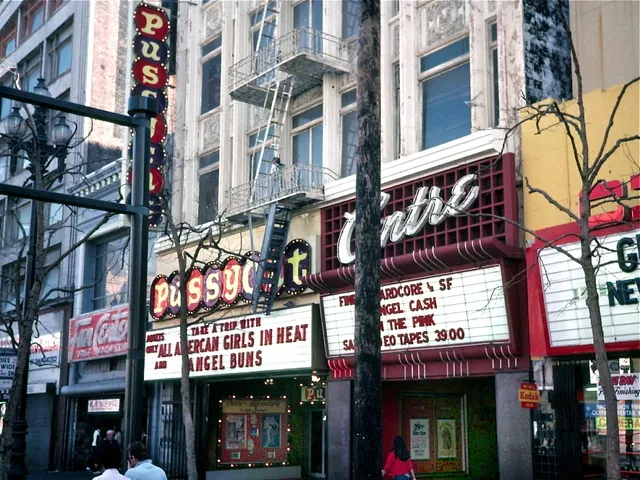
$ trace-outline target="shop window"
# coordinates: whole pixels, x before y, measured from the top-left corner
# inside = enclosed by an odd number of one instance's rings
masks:
[[[221,36],[219,36],[202,46],[202,86],[201,109],[201,114],[206,113],[220,106],[221,96],[221,77],[222,73],[221,64],[222,53],[221,46],[222,45]]]
[[[24,37],[28,37],[41,27],[44,23],[45,19],[45,4],[44,0],[26,1],[22,16],[22,21]]]
[[[582,478],[606,478],[606,418],[603,393],[599,385],[599,374],[593,360],[564,360],[554,363],[547,358],[541,367],[534,366],[535,381],[541,391],[541,402],[533,412],[534,475],[538,478],[575,478],[576,473]],[[609,358],[609,368],[616,392],[618,417],[620,462],[622,478],[640,478],[640,358]],[[542,378],[537,372],[544,372],[552,369],[551,380]]]
[[[50,79],[53,81],[65,73],[70,70],[72,62],[72,26],[68,26],[68,27],[61,29],[49,40],[50,73]]]
[[[214,151],[199,158],[199,168],[198,172],[199,184],[198,223],[201,224],[216,220],[218,212],[219,178],[219,150]]]
[[[491,113],[491,125],[495,127],[499,125],[500,117],[499,92],[498,50],[497,37],[497,22],[493,22],[489,24],[488,32],[489,36],[488,42],[489,48],[489,57],[490,73],[491,77],[490,82]]]
[[[412,395],[408,394],[401,397],[402,411],[402,433],[407,443],[417,473],[445,473],[450,474],[463,472],[467,469],[466,460],[467,431],[465,405],[464,397],[457,395],[430,395],[424,394]]]
[[[356,174],[357,126],[356,99],[356,90],[354,89],[341,95],[341,107],[342,149],[342,155],[341,176],[344,177]]]
[[[467,36],[440,49],[423,56],[420,61],[421,71],[420,79],[422,84],[422,123],[423,149],[433,147],[461,137],[471,133],[470,86],[469,41]]]
[[[14,22],[5,27],[0,34],[0,58],[6,57],[14,52],[17,46],[17,23]]]
[[[355,36],[357,33],[359,18],[359,0],[342,0],[342,38],[347,39]]]

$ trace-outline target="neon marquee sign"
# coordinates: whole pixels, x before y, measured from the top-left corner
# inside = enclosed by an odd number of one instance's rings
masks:
[[[478,197],[479,193],[479,186],[471,184],[476,183],[477,175],[473,174],[468,174],[459,179],[452,188],[452,194],[447,203],[441,198],[441,188],[435,186],[418,188],[412,203],[405,212],[397,211],[383,220],[381,232],[381,248],[389,242],[401,242],[405,236],[413,236],[422,231],[427,223],[434,226],[440,224],[446,219],[463,213],[468,210]],[[355,231],[356,217],[355,212],[344,212],[345,223],[339,235],[337,256],[340,263],[347,264],[355,262],[355,253],[350,248]],[[385,208],[391,198],[387,192],[381,192],[381,212]]]
[[[255,284],[255,272],[259,256],[256,252],[248,253],[241,257],[230,256],[220,263],[214,262],[208,263],[202,267],[196,267],[187,272],[187,294],[186,303],[188,314],[192,316],[201,311],[209,311],[234,305],[239,301],[248,303],[252,301]],[[297,295],[303,292],[306,287],[302,280],[310,272],[311,248],[308,242],[297,239],[290,242],[285,249],[282,269],[279,282],[277,296],[285,292],[291,295]],[[179,315],[182,302],[180,295],[180,278],[178,270],[167,276],[159,274],[153,281],[150,288],[150,315],[157,320],[167,317],[173,318]]]
[[[134,24],[137,33],[134,38],[133,44],[134,62],[132,66],[133,86],[130,95],[153,97],[157,103],[157,115],[150,121],[150,152],[149,191],[150,195],[149,206],[150,211],[149,220],[151,227],[159,227],[163,221],[163,211],[160,195],[163,188],[166,168],[164,146],[167,134],[166,114],[168,103],[166,88],[168,81],[168,72],[169,50],[167,43],[170,27],[170,21],[164,9],[149,5],[142,2],[136,8],[134,14]],[[127,182],[131,184],[131,169],[127,176]]]

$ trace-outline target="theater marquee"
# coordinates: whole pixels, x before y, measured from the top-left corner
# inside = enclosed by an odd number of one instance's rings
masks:
[[[310,369],[315,368],[313,348],[314,335],[313,328],[313,305],[275,311],[268,316],[252,315],[195,324],[188,328],[188,343],[191,377],[218,376],[226,375]],[[176,379],[181,377],[181,355],[179,327],[147,332],[145,355],[145,380],[159,380]]]
[[[474,344],[485,344],[504,343],[510,341],[510,335],[500,266],[492,266],[484,268],[469,270],[382,286],[380,293],[381,315],[380,325],[381,337],[382,352],[463,346]],[[322,300],[328,357],[354,355],[355,296],[352,292],[324,296]]]

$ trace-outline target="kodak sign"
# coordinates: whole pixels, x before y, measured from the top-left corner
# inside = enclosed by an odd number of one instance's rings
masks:
[[[540,395],[538,391],[537,387],[535,383],[521,383],[519,391],[519,399],[522,408],[536,408],[537,404],[540,403]]]
[[[133,86],[130,95],[153,97],[157,103],[157,115],[151,120],[149,189],[150,193],[149,214],[150,227],[155,228],[159,227],[163,221],[162,205],[160,198],[166,175],[166,163],[164,146],[167,134],[166,112],[168,104],[168,100],[166,90],[168,78],[168,69],[169,49],[167,45],[167,41],[170,28],[170,21],[164,9],[149,5],[141,2],[136,8],[134,14],[134,22],[136,33],[133,42],[134,61],[132,67]],[[131,184],[131,169],[126,181]]]

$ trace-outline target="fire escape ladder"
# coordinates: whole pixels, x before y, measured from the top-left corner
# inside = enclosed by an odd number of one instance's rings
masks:
[[[253,294],[253,309],[255,313],[269,314],[277,293],[283,259],[292,213],[292,209],[278,204],[275,202],[270,205],[266,218],[265,229],[260,259],[257,264]]]

